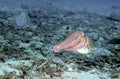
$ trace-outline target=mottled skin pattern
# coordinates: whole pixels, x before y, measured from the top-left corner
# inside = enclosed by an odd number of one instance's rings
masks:
[[[63,50],[72,51],[77,51],[79,49],[86,48],[86,47],[91,51],[95,49],[96,48],[95,45],[91,39],[82,32],[78,31],[77,31],[75,32],[74,32],[71,34],[63,41],[59,44],[53,47],[53,52],[59,52]]]

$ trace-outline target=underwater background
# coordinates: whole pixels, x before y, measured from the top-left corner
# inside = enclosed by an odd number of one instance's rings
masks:
[[[0,79],[120,79],[120,0],[0,0]]]

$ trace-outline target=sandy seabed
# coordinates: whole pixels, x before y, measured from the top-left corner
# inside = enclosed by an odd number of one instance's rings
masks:
[[[0,16],[0,79],[120,79],[120,41],[119,43],[120,39],[119,40],[120,34],[120,22],[119,18],[114,17],[112,16],[106,16],[100,15],[93,13],[89,13],[85,11],[75,11],[77,12],[66,10],[62,10],[55,8],[45,10],[40,8],[34,9],[20,9],[12,10],[5,8],[0,10]],[[52,47],[60,42],[66,38],[68,34],[73,31],[82,31],[92,39],[96,42],[99,41],[100,43],[100,47],[104,49],[102,53],[94,55],[92,53],[85,55],[80,54],[67,51],[63,51],[57,54],[56,54],[52,51]]]

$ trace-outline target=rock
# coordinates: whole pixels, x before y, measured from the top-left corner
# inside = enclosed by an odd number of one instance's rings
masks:
[[[77,71],[78,70],[78,66],[77,65],[73,63],[68,63],[70,64],[65,64],[64,67],[65,70],[70,71]]]
[[[5,40],[4,39],[1,35],[0,37],[0,45],[4,45],[8,42]]]
[[[53,62],[57,64],[62,64],[60,65],[64,64],[63,60],[61,58],[57,57],[53,57],[52,60]]]
[[[32,44],[26,43],[19,43],[19,48],[23,48],[28,49],[28,47]]]
[[[88,72],[82,71],[80,73],[78,72],[63,72],[61,76],[63,79],[111,79],[108,74],[102,73],[98,71],[93,69],[94,70],[86,71]]]
[[[6,76],[7,74],[11,74],[12,72],[13,75],[22,76],[23,76],[23,71],[12,68],[5,64],[0,64],[0,76]],[[14,73],[15,73],[16,74],[14,74]]]
[[[31,24],[30,27],[34,32],[38,27],[39,26],[35,24]]]
[[[9,60],[4,63],[0,63],[0,76],[5,76],[6,78],[6,75],[10,75],[15,76],[15,75],[20,77],[24,75],[23,70],[20,70],[19,67],[24,67],[25,66],[29,67],[33,66],[33,62],[34,63],[32,60],[26,61],[28,60],[19,60],[17,61]],[[18,68],[18,69],[17,70],[17,68]]]
[[[28,15],[26,14],[28,13],[22,12],[19,14],[14,16],[13,20],[14,20],[15,27],[20,28],[25,28],[29,26],[30,26],[30,19]]]

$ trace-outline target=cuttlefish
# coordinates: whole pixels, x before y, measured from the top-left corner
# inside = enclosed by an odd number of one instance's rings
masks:
[[[59,44],[54,46],[53,45],[53,50],[52,48],[53,52],[57,53],[63,51],[63,50],[68,51],[79,52],[77,53],[85,54],[89,53],[98,49],[96,43],[86,35],[85,34],[85,33],[80,31],[76,31],[72,33],[66,38],[66,39]]]

